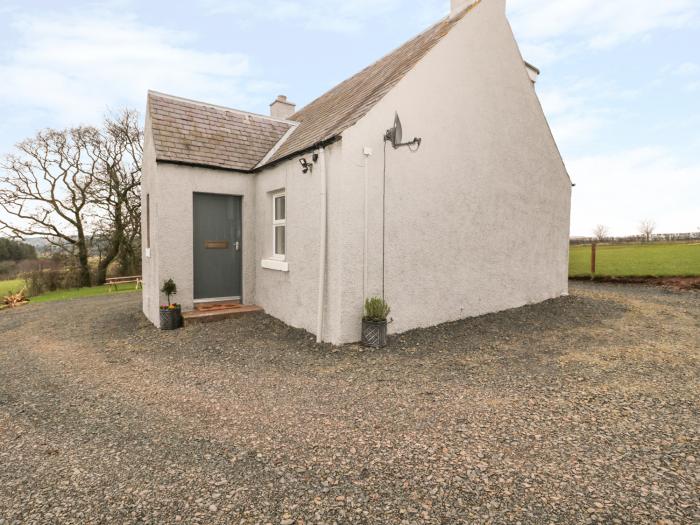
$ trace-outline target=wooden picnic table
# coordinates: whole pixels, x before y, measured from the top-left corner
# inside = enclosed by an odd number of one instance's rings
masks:
[[[142,276],[128,276],[124,277],[117,277],[107,278],[104,285],[109,286],[109,291],[117,291],[119,284],[126,284],[135,283],[135,289],[137,290],[141,288],[143,283]]]

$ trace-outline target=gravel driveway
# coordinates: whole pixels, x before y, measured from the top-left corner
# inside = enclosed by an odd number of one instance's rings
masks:
[[[131,294],[31,306],[0,314],[0,523],[275,523],[591,523],[700,523],[700,292],[669,292],[659,288],[576,283],[571,296],[538,305],[393,337],[387,350],[369,351],[357,346],[337,348],[315,345],[313,338],[263,315],[192,327],[177,333],[161,333],[146,323],[140,313],[139,296]]]

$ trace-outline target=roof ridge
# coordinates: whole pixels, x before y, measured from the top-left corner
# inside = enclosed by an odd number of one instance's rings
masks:
[[[324,93],[302,108],[289,118],[302,123],[269,161],[275,162],[287,157],[319,141],[331,139],[340,135],[359,121],[401,81],[418,63],[428,53],[444,38],[472,11],[483,1],[476,0],[457,15],[445,17],[382,57]]]
[[[453,17],[449,15],[443,17],[436,22],[417,34],[405,41],[354,74],[335,85],[297,111],[293,116],[299,113],[322,98],[335,90],[344,84],[349,82],[361,75],[366,71],[374,67],[381,62],[400,50],[405,46],[414,41],[419,39],[443,24],[449,23],[450,29],[468,13],[481,3],[482,0],[476,0],[457,15]]]
[[[292,116],[294,116],[343,85],[351,81],[362,74],[366,71],[372,68],[398,51],[409,43],[421,37],[445,22],[449,21],[449,16],[440,19],[440,20],[396,47],[360,70],[335,85],[308,103],[293,114]]]
[[[154,95],[160,97],[167,98],[173,100],[212,108],[240,114],[264,119],[277,122],[284,123],[294,126],[298,125],[300,123],[288,119],[284,119],[237,109],[220,105],[173,95],[153,90],[148,90],[148,96]]]

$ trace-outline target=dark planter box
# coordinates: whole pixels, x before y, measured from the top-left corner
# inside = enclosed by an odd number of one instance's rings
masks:
[[[381,348],[387,345],[387,321],[371,321],[362,319],[362,343],[367,346],[377,348]]]
[[[181,308],[182,307],[178,306],[174,309],[160,309],[160,326],[161,330],[174,330],[179,329],[182,325],[182,319]]]

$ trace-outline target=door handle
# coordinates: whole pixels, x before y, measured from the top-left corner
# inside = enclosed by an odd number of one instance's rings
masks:
[[[240,243],[241,242],[237,241],[235,243],[235,250],[238,251],[240,250]]]

